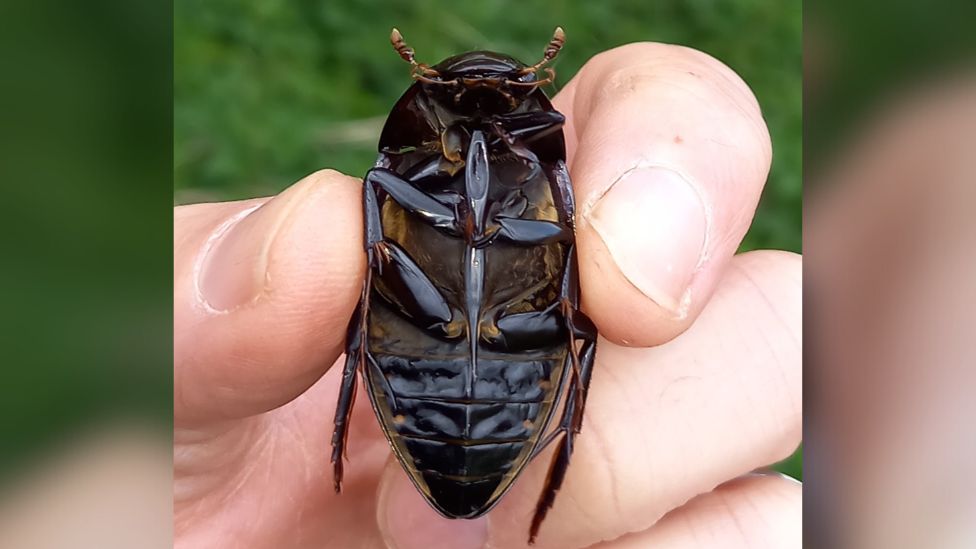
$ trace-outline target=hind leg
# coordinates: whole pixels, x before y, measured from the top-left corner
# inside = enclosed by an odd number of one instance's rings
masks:
[[[593,339],[585,342],[578,358],[580,363],[580,374],[571,376],[563,413],[558,426],[539,447],[540,450],[561,436],[552,461],[530,526],[529,543],[533,544],[543,521],[552,505],[565,477],[574,447],[575,438],[581,428],[585,401],[595,355],[595,333]]]
[[[384,240],[377,190],[383,190],[406,209],[418,215],[423,214],[431,224],[448,232],[456,230],[456,214],[449,206],[424,193],[389,170],[374,169],[367,174],[363,189],[363,204],[365,228],[365,251],[367,255],[367,270],[359,303],[348,325],[346,343],[346,360],[343,370],[334,424],[331,459],[334,470],[334,487],[337,493],[341,491],[344,452],[348,436],[348,429],[356,393],[358,378],[357,373],[365,366],[367,358],[367,323],[373,272],[389,284],[399,288],[411,298],[408,303],[394,302],[402,312],[429,322],[428,330],[445,332],[453,314],[441,295],[418,266],[398,247]]]
[[[567,264],[563,279],[561,300],[570,346],[565,366],[573,369],[559,426],[539,445],[537,452],[558,438],[560,439],[531,523],[529,543],[533,543],[545,517],[554,502],[556,493],[562,485],[573,452],[575,437],[581,430],[586,399],[595,359],[597,332],[592,322],[579,310],[578,299],[577,266],[574,247],[570,247]],[[577,351],[577,339],[581,343]]]
[[[334,423],[334,428],[332,440],[332,454],[331,459],[334,471],[334,488],[337,493],[341,492],[341,485],[343,474],[343,461],[345,448],[348,437],[348,429],[356,393],[358,378],[357,373],[365,362],[365,331],[366,319],[365,310],[368,306],[368,284],[364,288],[363,295],[350,321],[347,332],[346,349],[346,360],[343,370]]]
[[[561,437],[554,456],[530,526],[529,543],[534,543],[541,525],[554,502],[556,494],[563,482],[574,447],[575,437],[580,431],[582,425],[583,413],[589,380],[591,376],[595,353],[595,334],[593,340],[585,342],[579,357],[581,367],[579,376],[574,374],[571,378],[564,409],[559,425],[547,439],[540,445],[540,449],[554,441],[557,437]]]
[[[363,201],[365,225],[365,249],[367,256],[367,268],[359,302],[348,324],[346,339],[346,360],[343,369],[334,423],[334,429],[331,443],[333,449],[331,459],[334,471],[334,488],[337,493],[341,492],[344,452],[348,437],[348,428],[355,399],[358,378],[357,373],[365,365],[367,337],[366,329],[368,316],[370,292],[373,273],[381,268],[380,246],[383,240],[383,235],[375,191],[367,183],[363,191]]]

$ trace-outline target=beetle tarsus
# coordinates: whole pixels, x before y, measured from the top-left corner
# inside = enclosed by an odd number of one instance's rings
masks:
[[[360,300],[350,321],[347,333],[346,359],[340,384],[340,389],[334,422],[334,428],[332,440],[332,454],[331,459],[334,471],[334,488],[336,493],[341,493],[344,451],[348,440],[348,429],[356,394],[358,377],[357,373],[363,362],[365,356],[366,310],[368,306],[368,294],[370,283],[369,270],[367,274]]]
[[[552,506],[557,492],[561,486],[567,470],[572,452],[573,436],[566,432],[558,447],[549,470],[544,488],[531,523],[528,543],[533,546],[541,526],[549,510]]]
[[[583,346],[589,345],[587,357],[581,361],[581,368],[578,376],[574,374],[567,390],[564,411],[558,427],[544,440],[539,444],[533,457],[557,438],[561,436],[531,523],[529,535],[529,544],[533,544],[537,536],[542,523],[553,504],[557,493],[563,482],[573,450],[576,435],[580,432],[589,382],[591,377],[595,347],[595,334],[586,334],[593,338]],[[572,348],[569,353],[576,353]]]

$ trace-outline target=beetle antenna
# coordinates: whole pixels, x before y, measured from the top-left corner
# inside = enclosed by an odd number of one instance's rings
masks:
[[[536,72],[544,65],[555,59],[565,42],[565,34],[562,28],[557,26],[550,41],[547,46],[544,52],[543,59],[537,63],[520,71],[520,74],[527,74]]]
[[[403,60],[411,64],[413,68],[412,75],[415,78],[422,77],[438,77],[439,73],[425,64],[419,63],[415,60],[415,50],[406,43],[401,33],[397,28],[393,28],[390,37],[391,44]]]
[[[408,45],[406,43],[401,33],[397,28],[393,28],[391,32],[390,39],[392,45],[402,59],[414,66],[418,65],[414,57],[416,52]]]

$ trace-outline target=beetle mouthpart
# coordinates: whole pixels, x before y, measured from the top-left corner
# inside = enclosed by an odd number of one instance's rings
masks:
[[[565,34],[562,28],[557,26],[555,30],[552,38],[545,49],[543,59],[537,63],[520,71],[520,75],[537,72],[541,67],[555,59],[565,42]]]

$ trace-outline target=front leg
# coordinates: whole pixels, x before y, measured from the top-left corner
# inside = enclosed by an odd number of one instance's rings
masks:
[[[540,111],[534,112],[497,116],[492,123],[495,128],[498,139],[507,142],[517,140],[523,143],[529,143],[558,131],[562,128],[565,122],[565,118],[561,113],[554,111]]]
[[[457,201],[449,202],[450,196],[443,195],[436,198],[387,168],[373,168],[366,174],[365,183],[374,193],[380,189],[387,193],[394,201],[406,210],[432,226],[452,236],[458,236],[460,232],[458,222]],[[377,201],[377,216],[379,206]]]
[[[497,230],[493,236],[493,240],[499,238],[520,246],[535,246],[558,242],[568,242],[573,240],[573,230],[558,223],[548,221],[513,218],[503,218],[496,218]]]
[[[536,246],[559,242],[572,242],[574,237],[573,229],[561,223],[543,220],[525,219],[515,216],[505,215],[504,210],[498,214],[491,217],[482,236],[474,241],[475,247],[486,247],[499,239],[521,246]]]
[[[488,218],[483,235],[474,241],[475,247],[485,247],[500,239],[515,244],[525,246],[534,246],[547,244],[555,242],[572,242],[573,234],[572,229],[560,223],[543,220],[527,219],[520,218],[527,210],[528,203],[523,193],[519,190],[514,190],[502,201],[492,203],[489,209]]]
[[[386,240],[383,233],[379,198],[374,185],[369,184],[370,181],[399,179],[392,187],[402,190],[407,186],[422,194],[423,193],[388,170],[376,167],[367,175],[364,187],[364,210],[366,230],[366,249],[369,269],[367,281],[371,279],[374,270],[379,283],[377,287],[381,296],[403,315],[414,320],[421,327],[440,337],[456,337],[460,331],[457,322],[452,322],[454,314],[443,295],[423,271],[404,250],[394,243]],[[368,294],[365,307],[368,307]]]

